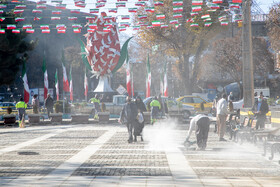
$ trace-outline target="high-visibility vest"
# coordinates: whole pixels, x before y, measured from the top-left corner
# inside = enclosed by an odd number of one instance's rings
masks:
[[[150,107],[159,107],[159,109],[161,109],[161,105],[159,101],[158,100],[154,100],[150,103]]]
[[[92,98],[90,99],[92,103],[96,103],[100,104],[100,100],[96,98]]]
[[[16,107],[17,109],[22,108],[26,109],[27,108],[27,104],[23,101],[19,101],[16,105]]]

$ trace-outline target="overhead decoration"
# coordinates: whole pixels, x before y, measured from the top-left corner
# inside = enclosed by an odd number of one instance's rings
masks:
[[[113,18],[105,20],[104,18],[105,14],[101,16],[94,19],[96,20],[89,20],[90,23],[95,25],[96,32],[92,33],[89,33],[86,35],[87,41],[86,49],[88,61],[92,69],[93,74],[96,76],[103,76],[107,74],[110,74],[117,64],[119,60],[120,56],[120,45],[117,30],[116,18]],[[107,22],[113,24],[109,27],[104,26]]]
[[[107,0],[98,0],[94,2],[90,2],[83,0],[75,0],[71,1],[55,0],[47,1],[52,3],[52,6],[50,10],[46,0],[37,0],[35,6],[28,0],[18,1],[14,0],[12,4],[0,3],[0,14],[1,30],[0,34],[7,33],[2,30],[12,30],[6,23],[6,18],[3,13],[12,11],[15,15],[15,22],[22,22],[18,28],[14,28],[27,33],[34,33],[33,31],[39,30],[39,32],[45,33],[49,33],[55,29],[60,33],[70,32],[77,33],[81,33],[82,30],[86,30],[86,32],[93,33],[96,31],[96,26],[91,25],[96,18],[97,15],[105,11],[110,16],[103,16],[103,19],[107,22],[112,19],[116,19],[115,23],[118,24],[117,31],[126,31],[129,27],[133,30],[138,30],[144,27],[149,29],[154,28],[165,28],[172,27],[178,28],[180,25],[177,19],[181,20],[183,18],[184,2],[183,0],[173,0],[167,5],[173,7],[173,14],[170,16],[165,15],[161,7],[167,6],[166,1],[158,1],[148,2],[148,0],[140,0],[132,2],[125,0],[117,0],[117,2],[107,2]],[[240,9],[241,7],[242,0],[231,0],[226,6],[224,0],[191,0],[191,12],[187,13],[187,18],[184,20],[192,27],[202,26],[209,27],[214,23],[219,23],[224,26],[228,25],[230,13],[233,22],[238,22],[242,21],[242,14],[235,14],[233,10]],[[73,27],[67,30],[66,27],[62,29],[53,28],[53,26],[48,29],[41,29],[40,25],[42,17],[40,16],[44,14],[43,19],[45,24],[47,20],[62,24],[65,19],[78,24],[81,17],[82,17],[89,21],[88,27]],[[37,22],[33,28],[25,28],[21,26],[30,21],[30,15],[28,18],[22,15],[30,11],[33,15],[32,19]],[[132,14],[137,12],[140,7],[143,7],[141,13],[136,16],[136,24],[131,24],[130,22]],[[102,32],[109,32],[112,26],[105,24],[104,28],[102,28]],[[215,16],[210,16],[218,10],[221,16],[217,20]],[[62,13],[69,7],[73,8],[66,16]],[[78,18],[76,14],[80,14],[82,12],[88,11],[88,15],[84,14]],[[154,20],[147,20],[148,15],[154,17]],[[45,16],[47,12],[50,16]],[[19,33],[16,29],[14,33]],[[121,15],[123,11],[125,15]]]

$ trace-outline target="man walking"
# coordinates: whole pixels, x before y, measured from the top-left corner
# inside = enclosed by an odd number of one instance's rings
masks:
[[[151,124],[155,124],[154,123],[158,117],[161,107],[161,106],[160,102],[159,102],[157,97],[156,96],[150,104],[151,112]]]
[[[98,94],[96,94],[95,97],[90,99],[91,103],[93,103],[95,108],[94,119],[98,119],[98,112],[100,112],[100,100]]]
[[[226,94],[223,94],[221,99],[218,101],[217,106],[217,121],[218,129],[219,141],[227,141],[224,138],[224,136],[226,128],[226,119],[228,111],[227,112],[228,105],[226,99]]]
[[[129,136],[128,143],[132,143],[133,139],[133,135],[134,125],[136,123],[137,113],[137,108],[136,104],[131,101],[131,97],[129,96],[127,96],[126,101],[126,103],[123,108],[120,115],[120,122],[126,124],[128,131]]]
[[[27,107],[27,105],[23,100],[23,98],[20,98],[20,100],[16,105],[16,109],[18,110],[19,122],[20,128],[21,126],[21,121],[25,119],[22,118],[25,116],[25,111]]]
[[[260,95],[254,106],[255,111],[258,111],[254,113],[257,115],[256,129],[257,131],[260,127],[260,129],[264,129],[265,125],[266,115],[268,113],[269,109],[268,105],[266,101],[263,96],[264,95]]]
[[[46,99],[45,100],[45,106],[47,110],[48,118],[51,118],[49,117],[50,113],[53,113],[53,104],[54,106],[53,100],[50,95],[51,94],[48,94]]]
[[[40,113],[39,112],[39,103],[38,96],[36,93],[33,97],[32,102],[33,113],[36,114]]]

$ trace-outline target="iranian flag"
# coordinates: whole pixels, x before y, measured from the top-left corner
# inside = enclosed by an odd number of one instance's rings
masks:
[[[130,97],[132,93],[131,86],[131,79],[130,72],[131,74],[130,70],[130,66],[128,61],[127,60],[126,75],[126,82],[127,92]]]
[[[161,25],[160,21],[152,21],[152,26],[157,27]]]
[[[165,14],[156,14],[156,18],[157,20],[161,19],[165,19]]]
[[[150,97],[150,93],[151,83],[151,75],[150,66],[149,57],[148,55],[147,64],[147,70],[146,85],[146,97]]]
[[[240,8],[240,5],[238,3],[229,3],[229,8],[233,8],[231,9],[238,8],[236,9]]]
[[[72,68],[71,66],[69,75],[70,87],[70,100],[73,101],[73,87],[72,74]]]
[[[242,3],[242,0],[232,0],[232,3]]]
[[[212,22],[205,22],[204,26],[206,27],[210,27],[212,24]]]
[[[64,62],[64,51],[62,51],[62,60],[61,58],[62,62],[63,76],[63,91],[68,92],[69,92],[69,83],[67,77],[66,68]]]
[[[180,18],[184,16],[180,13],[174,13],[173,16],[173,18]]]
[[[223,3],[223,0],[213,0],[213,3]],[[233,1],[234,1],[235,0],[233,0]]]
[[[93,14],[95,13],[99,13],[99,9],[90,9],[90,13]]]
[[[24,102],[27,103],[29,102],[30,92],[27,78],[26,71],[26,66],[25,62],[23,63],[22,76],[24,87]]]
[[[182,6],[183,4],[183,0],[173,0],[173,6]]]
[[[88,91],[88,81],[87,76],[85,71],[84,84],[84,93],[85,97],[87,97]]]
[[[174,20],[170,20],[170,24],[178,24],[178,20],[176,19]]]
[[[164,79],[163,77],[164,81],[163,79],[164,84],[163,82],[164,88],[163,93],[164,91],[164,96],[168,97],[168,87],[167,72],[167,63],[165,63],[164,72]]]
[[[164,2],[162,1],[155,1],[154,4],[154,6],[163,6],[164,4]]]
[[[201,19],[205,19],[210,18],[210,14],[204,14],[206,15],[202,15],[201,18]]]
[[[35,30],[33,29],[26,29],[26,33],[30,33],[30,34],[35,32]]]
[[[221,21],[221,25],[223,26],[227,26],[228,25],[228,21]]]
[[[55,86],[56,92],[57,102],[59,99],[59,90],[58,77],[58,73],[56,69],[55,78]]]
[[[192,5],[203,5],[203,0],[192,0]]]
[[[137,8],[128,8],[128,12],[135,13],[137,12]]]
[[[133,63],[132,65],[130,73],[131,71],[131,85],[132,95],[134,98],[134,82],[133,69]]]
[[[173,12],[182,12],[183,10],[183,6],[173,6]]]
[[[202,7],[200,6],[192,6],[192,12],[197,12],[202,10]]]
[[[164,84],[163,77],[163,73],[161,73],[160,76],[160,94],[163,95],[164,91]]]
[[[190,26],[193,27],[199,27],[198,23],[191,23]]]
[[[47,97],[48,91],[48,76],[46,66],[46,61],[44,56],[42,70],[43,70],[44,78],[44,99],[48,98]]]

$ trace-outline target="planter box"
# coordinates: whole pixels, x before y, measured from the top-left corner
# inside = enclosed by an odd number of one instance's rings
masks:
[[[72,114],[71,117],[72,117],[71,122],[74,123],[88,123],[89,121],[89,115],[87,114]]]
[[[110,114],[109,112],[99,112],[98,115],[99,119],[99,123],[108,123],[109,122],[109,118]]]
[[[40,123],[40,119],[41,115],[39,114],[28,114],[29,123]]]
[[[4,124],[7,125],[11,125],[16,123],[16,115],[12,114],[6,114],[3,116]]]
[[[143,112],[144,118],[144,123],[146,124],[150,124],[151,120],[151,113],[149,112]]]
[[[58,113],[60,114],[50,114],[51,123],[52,122],[60,122],[61,124],[62,120],[62,113]]]

